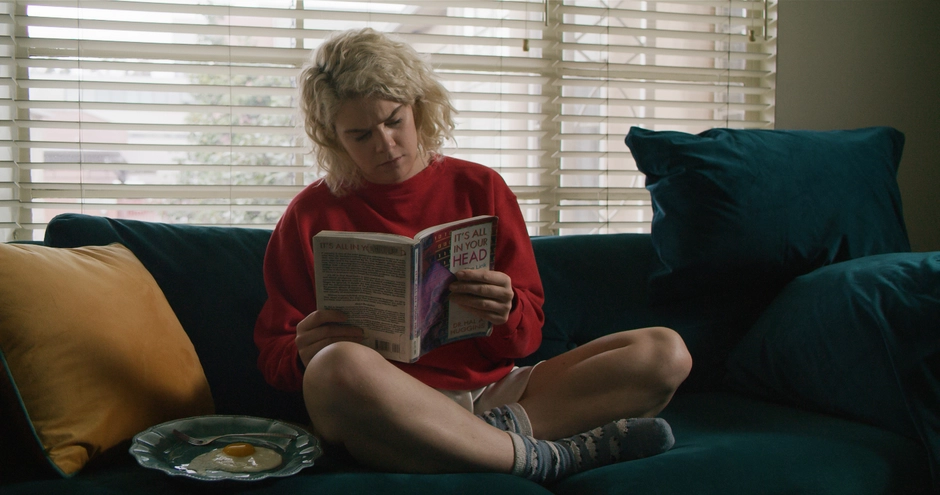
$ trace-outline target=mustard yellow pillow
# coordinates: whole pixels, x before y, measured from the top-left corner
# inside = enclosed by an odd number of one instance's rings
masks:
[[[0,357],[3,361],[0,374],[13,385],[4,387],[16,397],[4,397],[3,404],[19,404],[50,464],[65,477],[78,472],[90,459],[151,426],[177,418],[214,413],[214,408],[207,380],[193,346],[153,277],[129,250],[121,245],[67,249],[30,245],[0,244]]]

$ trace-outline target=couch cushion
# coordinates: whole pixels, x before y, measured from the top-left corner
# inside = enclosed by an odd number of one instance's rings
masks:
[[[735,349],[728,361],[729,381],[739,390],[863,421],[921,441],[932,458],[935,472],[940,475],[940,325],[940,252],[927,253],[899,253],[865,257],[828,266],[796,279],[786,287]]]
[[[680,306],[692,312],[698,311],[696,334],[712,342],[705,354],[690,346],[694,363],[693,372],[717,377],[730,349],[782,287],[793,278],[828,264],[873,254],[910,251],[896,178],[904,140],[901,132],[885,127],[838,131],[788,131],[712,129],[697,135],[668,131],[651,131],[634,127],[625,138],[639,168],[646,176],[654,213],[651,232],[657,267],[649,275],[651,305],[686,303]]]
[[[533,238],[532,243],[545,293],[543,337],[542,346],[533,354],[519,363],[530,364],[548,358],[612,332],[652,326],[668,326],[680,334],[693,357],[694,364],[690,375],[682,387],[683,391],[712,389],[721,385],[726,351],[732,346],[729,334],[715,331],[714,325],[723,326],[722,322],[736,320],[737,314],[720,312],[718,306],[690,301],[679,301],[656,305],[650,305],[647,280],[656,265],[656,256],[649,234],[622,233],[599,235],[547,236]]]
[[[106,469],[97,469],[91,466],[76,477],[66,480],[35,480],[12,485],[1,485],[0,491],[5,495],[34,495],[41,494],[60,495],[237,495],[295,495],[312,494],[333,495],[338,494],[363,495],[552,495],[547,488],[519,477],[506,474],[484,473],[430,474],[407,474],[385,473],[357,468],[344,467],[342,471],[324,467],[320,460],[313,466],[289,477],[280,477],[251,482],[233,481],[204,482],[168,476],[161,471],[141,468],[129,455],[108,465]]]
[[[931,494],[929,467],[919,446],[915,441],[882,429],[830,416],[725,393],[694,393],[677,396],[661,414],[672,426],[677,442],[671,450],[656,456],[597,469],[573,476],[552,488],[555,493],[563,495],[599,494],[714,495],[777,495],[810,494],[844,495]]]
[[[20,432],[27,442],[22,453],[12,444],[3,445],[4,459],[35,451],[37,445],[60,474],[73,475],[96,455],[131,438],[137,432],[164,421],[214,412],[207,380],[192,345],[154,279],[129,250],[119,245],[70,249],[55,249],[41,246],[0,244],[0,360],[4,364],[0,379],[5,381],[4,420],[29,428]]]
[[[59,247],[108,244],[118,242],[128,247],[154,276],[191,340],[202,362],[219,414],[240,414],[308,422],[300,395],[282,393],[267,385],[257,367],[258,352],[253,340],[254,322],[266,298],[262,269],[263,257],[271,232],[261,229],[175,225],[69,214],[56,216],[48,226],[44,241],[49,245]]]
[[[545,487],[505,474],[463,474],[431,475],[389,474],[340,466],[341,472],[328,465],[329,456],[294,476],[247,483],[208,484],[172,478],[154,470],[140,469],[129,456],[105,469],[86,469],[80,476],[67,480],[37,481],[2,487],[4,495],[29,495],[41,493],[98,494],[102,493],[167,494],[239,493],[264,494],[339,493],[372,494],[546,494],[551,492],[568,495],[596,494],[665,495],[781,495],[822,493],[836,495],[930,494],[928,467],[917,442],[885,430],[825,415],[728,394],[695,394],[678,395],[662,414],[671,424],[678,440],[672,450],[653,457],[604,467],[576,475],[553,486]]]
[[[910,250],[896,177],[904,142],[903,133],[886,127],[838,131],[791,131],[712,129],[697,135],[668,131],[659,132],[633,127],[625,139],[640,169],[646,176],[653,206],[652,240],[662,265],[651,277],[651,296],[654,301],[682,299],[711,293],[732,294],[773,293],[795,277],[831,263],[867,255]]]

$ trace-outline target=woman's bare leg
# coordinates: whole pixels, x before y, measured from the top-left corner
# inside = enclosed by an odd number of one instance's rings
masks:
[[[331,345],[319,352],[310,362],[304,375],[304,393],[306,405],[315,430],[326,442],[341,444],[359,461],[377,468],[390,471],[435,473],[484,471],[510,473],[515,456],[512,441],[508,434],[491,427],[447,397],[400,370],[370,348],[354,343],[340,342]]]
[[[519,402],[528,414],[535,438],[552,439],[567,437],[621,418],[656,416],[670,401],[675,391],[688,375],[691,368],[691,359],[684,343],[677,333],[667,328],[653,327],[610,334],[543,362],[534,369],[525,392]]]

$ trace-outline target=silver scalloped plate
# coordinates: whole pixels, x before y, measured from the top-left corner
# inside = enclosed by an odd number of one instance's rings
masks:
[[[181,476],[205,481],[228,480],[254,481],[270,477],[282,477],[292,475],[311,465],[323,453],[318,439],[300,427],[272,419],[247,416],[210,415],[186,418],[167,422],[152,427],[135,435],[129,451],[141,466],[162,471],[172,476]],[[255,445],[273,449],[282,455],[283,461],[277,468],[256,473],[235,473],[211,470],[200,473],[188,468],[189,462],[198,455],[229,443],[246,441]],[[234,434],[229,438],[225,438],[206,446],[194,446],[180,440],[171,433],[174,428],[193,436],[209,436],[225,434]],[[293,438],[263,438],[239,437],[237,433],[272,432],[291,434]]]

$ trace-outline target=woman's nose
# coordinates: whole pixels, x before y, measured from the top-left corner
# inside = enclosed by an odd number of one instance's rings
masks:
[[[395,143],[392,130],[387,128],[383,128],[380,132],[377,133],[378,137],[377,147],[377,151],[381,152],[385,152],[389,150],[394,147]]]

